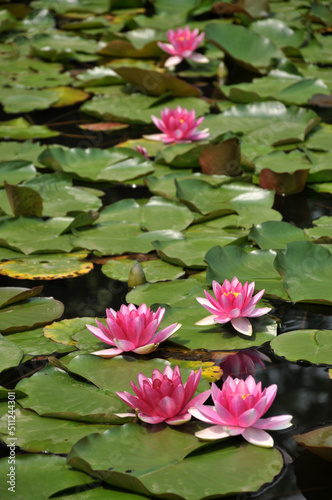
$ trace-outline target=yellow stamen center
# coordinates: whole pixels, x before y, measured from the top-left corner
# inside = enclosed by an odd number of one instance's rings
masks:
[[[244,401],[249,395],[249,393],[245,394],[244,394],[241,396]]]
[[[184,122],[184,119],[180,118],[179,122],[182,123]]]
[[[241,293],[237,292],[229,291],[231,292],[224,292],[224,295],[228,296],[229,294],[233,294],[235,298],[236,297]]]

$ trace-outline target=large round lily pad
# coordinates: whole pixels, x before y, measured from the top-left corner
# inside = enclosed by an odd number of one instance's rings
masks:
[[[272,340],[271,345],[276,355],[284,357],[291,361],[297,361],[304,360],[316,364],[323,364],[332,365],[332,330],[312,330],[306,329],[304,330],[296,330],[284,333]]]

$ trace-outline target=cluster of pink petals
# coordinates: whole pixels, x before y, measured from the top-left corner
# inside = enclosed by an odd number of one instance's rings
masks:
[[[261,291],[252,297],[256,283],[252,282],[249,286],[247,281],[243,286],[235,276],[230,283],[227,278],[222,285],[215,281],[211,284],[216,298],[214,298],[206,291],[204,291],[206,298],[197,298],[197,301],[212,314],[195,324],[206,325],[214,324],[215,322],[223,324],[231,321],[232,326],[239,332],[248,336],[252,336],[252,326],[247,317],[257,317],[265,314],[269,312],[272,308],[255,308],[256,303],[260,300],[266,290]]]
[[[224,381],[229,376],[239,378],[244,378],[250,375],[256,375],[256,363],[263,368],[265,368],[264,362],[269,362],[271,361],[269,357],[255,349],[245,349],[220,358],[219,354],[214,354],[212,357],[216,365],[220,366],[223,371],[222,380]]]
[[[269,409],[276,395],[277,390],[277,386],[273,384],[262,391],[261,382],[257,384],[250,374],[245,381],[236,378],[228,377],[224,383],[221,391],[213,382],[211,390],[211,395],[215,406],[204,405],[200,403],[195,404],[195,408],[191,408],[189,412],[198,419],[204,422],[215,424],[194,434],[199,438],[205,440],[213,440],[241,434],[247,441],[254,445],[266,447],[273,447],[273,438],[263,429],[272,430],[278,430],[285,429],[291,426],[292,415],[287,415],[265,418],[261,418],[264,413]]]
[[[175,30],[171,30],[167,31],[167,36],[169,43],[158,42],[159,47],[172,56],[165,61],[165,67],[175,66],[182,62],[183,59],[189,59],[198,63],[206,63],[210,60],[201,54],[193,51],[198,47],[205,37],[205,32],[198,35],[199,31],[196,27],[192,32],[188,26],[184,28],[179,28]]]
[[[182,325],[175,323],[157,332],[157,330],[163,318],[165,312],[165,308],[159,308],[155,313],[144,303],[137,308],[132,304],[127,305],[122,305],[119,311],[115,311],[111,308],[106,310],[106,321],[107,327],[96,319],[98,327],[86,325],[89,331],[102,341],[114,347],[109,349],[101,350],[91,353],[105,358],[113,357],[125,352],[134,352],[138,354],[146,354],[151,352],[157,348],[159,344],[167,339],[177,331]]]
[[[201,117],[196,119],[195,110],[188,110],[179,106],[177,106],[174,110],[167,108],[161,111],[161,119],[153,115],[151,117],[153,122],[162,133],[144,136],[148,139],[162,141],[166,144],[175,143],[189,143],[207,138],[209,135],[208,129],[201,131],[197,130],[205,118]]]
[[[137,152],[144,156],[147,159],[149,159],[148,153],[146,148],[142,146],[138,145],[135,148]]]
[[[196,374],[192,370],[186,383],[182,383],[179,367],[175,365],[174,372],[170,366],[167,366],[162,374],[158,369],[153,370],[152,378],[148,378],[140,372],[138,375],[138,387],[131,381],[132,388],[136,396],[126,392],[117,392],[117,395],[128,405],[137,412],[137,416],[143,421],[150,424],[157,424],[163,422],[173,425],[180,425],[190,420],[191,416],[188,410],[195,405],[204,403],[210,394],[210,390],[204,392],[193,398],[197,388],[201,375],[201,368]]]

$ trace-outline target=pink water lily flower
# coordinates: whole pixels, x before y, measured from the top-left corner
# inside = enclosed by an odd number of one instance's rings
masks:
[[[137,145],[135,148],[137,152],[144,156],[148,161],[149,158],[147,150],[144,146]]]
[[[230,283],[227,278],[221,286],[217,281],[212,281],[212,287],[216,298],[214,298],[206,291],[204,291],[206,298],[197,298],[198,302],[209,311],[212,315],[205,318],[197,322],[196,325],[207,325],[214,324],[215,322],[223,324],[231,321],[232,326],[239,332],[248,336],[252,336],[252,326],[247,317],[257,317],[265,314],[269,312],[272,308],[255,308],[256,303],[261,299],[265,291],[264,289],[252,297],[255,286],[255,281],[248,285],[247,281],[243,286],[235,276]]]
[[[263,368],[265,367],[264,362],[271,362],[270,358],[257,350],[252,348],[253,349],[246,349],[221,357],[216,352],[212,357],[216,365],[220,366],[223,371],[222,380],[225,381],[228,376],[239,378],[244,378],[250,375],[256,375],[256,363]]]
[[[158,369],[154,369],[150,379],[141,373],[138,374],[138,387],[131,381],[132,388],[136,395],[135,396],[127,392],[117,392],[117,395],[127,404],[136,411],[138,417],[143,421],[150,424],[157,424],[163,422],[173,425],[179,425],[191,420],[191,415],[188,411],[190,407],[204,403],[210,394],[210,390],[204,392],[193,398],[200,380],[201,374],[201,368],[196,374],[192,370],[186,383],[182,384],[181,374],[178,366],[175,366],[174,370],[168,365],[162,374]]]
[[[132,304],[121,306],[120,310],[116,312],[112,309],[106,309],[106,326],[96,319],[98,327],[86,325],[89,331],[102,341],[114,347],[109,349],[102,350],[91,353],[106,358],[113,357],[125,352],[134,352],[138,354],[148,354],[157,348],[159,344],[167,339],[177,331],[183,325],[175,323],[157,332],[157,330],[164,316],[165,309],[159,307],[155,313],[143,303],[137,308]]]
[[[224,382],[221,390],[212,382],[211,394],[214,406],[203,405],[199,403],[188,411],[200,421],[215,424],[194,434],[199,438],[205,440],[213,440],[241,434],[247,441],[254,445],[265,447],[273,447],[274,442],[273,439],[264,429],[271,430],[278,430],[285,429],[291,426],[292,415],[284,415],[266,418],[261,418],[270,407],[276,395],[278,385],[274,384],[262,390],[261,382],[257,383],[250,374],[245,380],[229,377]]]
[[[205,32],[198,35],[199,31],[196,27],[192,32],[187,25],[185,28],[179,28],[175,30],[170,29],[167,33],[167,36],[169,43],[158,42],[159,47],[166,52],[172,55],[166,61],[164,65],[167,67],[178,65],[184,59],[189,59],[198,63],[205,63],[209,62],[209,59],[201,54],[193,51],[198,47],[205,37]]]
[[[176,143],[187,143],[204,139],[210,135],[207,129],[201,131],[197,130],[203,121],[205,117],[200,117],[196,119],[195,110],[188,110],[179,106],[177,106],[174,110],[167,108],[161,111],[161,119],[151,114],[151,118],[155,126],[163,133],[159,134],[148,135],[144,137],[151,140],[163,141],[165,144]]]

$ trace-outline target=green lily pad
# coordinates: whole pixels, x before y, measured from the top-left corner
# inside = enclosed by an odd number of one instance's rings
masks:
[[[32,125],[22,117],[2,122],[0,122],[0,138],[8,138],[12,139],[21,140],[39,138],[47,138],[57,136],[59,135],[59,132],[50,130],[49,128],[43,125]]]
[[[332,300],[332,291],[330,286],[332,277],[332,257],[330,251],[322,246],[311,242],[301,241],[287,244],[285,251],[279,250],[273,264],[283,278],[284,286],[293,302],[305,301],[331,304]]]
[[[4,307],[17,302],[28,299],[40,294],[43,288],[42,286],[38,286],[31,289],[27,288],[13,287],[0,287],[0,308]]]
[[[128,67],[124,66],[122,67],[117,67],[116,72],[126,81],[138,88],[142,88],[148,95],[159,96],[167,93],[175,97],[201,96],[200,90],[185,81],[178,78],[168,73],[165,73],[138,68]]]
[[[67,61],[73,59],[82,60],[81,54],[85,54],[84,61],[92,61],[98,58],[95,54],[97,50],[97,42],[93,40],[86,40],[83,38],[76,36],[68,36],[57,32],[59,33],[47,34],[37,34],[32,41],[31,47],[34,54],[43,59],[49,61]]]
[[[147,281],[151,283],[162,281],[174,280],[184,275],[185,271],[176,266],[171,265],[158,258],[157,260],[151,260],[140,262],[144,272]],[[131,269],[135,263],[135,261],[127,259],[117,260],[112,260],[112,259],[102,266],[102,272],[110,278],[126,282],[128,278]]]
[[[179,105],[190,110],[193,109],[196,111],[196,116],[202,115],[208,111],[209,107],[205,101],[195,97],[188,97],[176,98],[160,103],[160,98],[145,95],[137,92],[131,94],[123,87],[111,86],[113,94],[106,97],[96,97],[81,106],[80,110],[85,113],[107,121],[117,121],[125,123],[148,124],[152,123],[151,115],[159,116],[162,110],[166,107],[173,109]]]
[[[122,254],[126,252],[137,253],[147,253],[153,250],[152,242],[156,240],[164,240],[183,239],[182,233],[174,230],[166,230],[143,232],[139,224],[129,224],[125,222],[115,222],[111,221],[98,224],[86,230],[76,231],[75,236],[71,240],[73,245],[80,248],[99,251],[104,255]]]
[[[7,261],[0,263],[0,274],[8,276],[17,279],[30,279],[47,280],[67,278],[72,278],[89,273],[93,268],[93,264],[84,260],[88,254],[87,252],[77,252],[64,255],[62,254],[48,254],[28,256]]]
[[[126,299],[128,303],[140,304],[145,303],[149,306],[156,303],[159,304],[179,305],[182,307],[197,305],[196,297],[204,293],[204,288],[201,283],[194,279],[188,280],[178,280],[165,283],[145,284],[138,286],[127,294]]]
[[[5,307],[0,310],[0,332],[5,334],[15,332],[32,329],[51,322],[63,315],[64,307],[62,303],[50,297],[34,297],[25,300],[21,303]]]
[[[324,216],[314,220],[313,223],[314,227],[305,229],[305,232],[311,239],[312,237],[315,243],[322,243],[322,244],[331,242],[332,217],[328,216]]]
[[[291,361],[297,361],[304,360],[316,364],[332,364],[332,330],[306,330],[297,330],[286,332],[272,340],[271,346],[277,356],[281,356]]]
[[[332,182],[332,169],[331,165],[332,157],[332,151],[324,153],[318,153],[310,152],[309,158],[312,163],[309,173],[308,178],[309,183],[313,182],[317,183],[322,182]]]
[[[43,335],[43,328],[35,328],[37,329],[10,334],[10,341],[20,348],[24,353],[26,355],[30,356],[45,355],[49,355],[55,353],[67,353],[75,350],[75,347],[73,346],[62,345],[54,342]]]
[[[191,434],[195,428],[195,424],[187,426],[190,433],[166,427],[152,433],[146,428],[133,423],[119,427],[114,427],[102,435],[95,435],[84,438],[75,445],[68,456],[68,464],[90,473],[108,483],[148,495],[177,495],[188,500],[194,500],[233,493],[237,491],[255,491],[263,483],[271,480],[282,469],[282,457],[278,451],[245,445],[240,448],[231,444],[222,444],[217,448],[206,448],[203,453],[189,454],[203,445]],[[216,477],[214,465],[217,461],[224,472],[222,479]],[[241,464],[241,476],[234,478],[232,471]],[[130,451],[124,453],[124,443],[130,443]],[[110,458],[109,449],[119,450],[119,456],[115,453]]]
[[[271,18],[267,19],[264,19],[253,22],[250,26],[250,30],[270,39],[273,43],[279,47],[298,47],[302,44],[304,36],[303,30],[296,30],[292,29],[289,25],[277,18]]]
[[[38,157],[45,148],[46,147],[42,146],[37,142],[33,142],[29,141],[21,142],[9,141],[11,142],[0,142],[0,155],[1,161],[0,166],[4,169],[7,162],[11,164],[15,161],[18,165],[19,161],[31,164],[39,168],[43,168],[43,165],[38,161]],[[17,182],[8,181],[14,183],[18,183]],[[10,166],[8,163],[8,167]]]
[[[264,169],[268,169],[274,172],[279,173],[294,173],[298,170],[309,170],[311,167],[311,163],[306,156],[298,151],[294,151],[288,154],[281,151],[275,151],[267,155],[259,157],[255,160],[255,169],[258,174]]]
[[[15,460],[15,487],[14,494],[18,500],[26,499],[28,495],[33,496],[35,500],[43,500],[56,493],[69,488],[75,488],[84,487],[92,482],[91,478],[82,472],[73,470],[66,465],[65,458],[55,455],[33,454],[25,455],[16,455]],[[0,470],[4,478],[9,472],[8,457],[0,459]],[[4,481],[0,486],[0,494],[3,499],[8,498],[9,493],[7,488],[11,485]],[[41,483],[36,491],[36,484],[37,480]],[[20,476],[20,481],[16,480]],[[39,481],[42,476],[43,481]]]
[[[4,107],[5,113],[22,113],[29,112],[36,109],[47,109],[59,100],[58,96],[53,90],[33,89],[11,88],[0,88],[0,101]]]
[[[274,249],[286,248],[287,244],[293,241],[309,241],[310,239],[303,230],[286,222],[278,221],[267,221],[252,228],[248,236],[248,238],[252,240],[262,249]]]
[[[247,29],[242,26],[220,22],[214,22],[207,25],[205,32],[206,38],[212,41],[232,58],[236,60],[240,65],[253,71],[260,72],[265,72],[270,65],[273,59],[282,59],[284,55],[270,40],[265,37]]]
[[[110,486],[108,486],[107,489],[102,487],[92,488],[88,490],[85,488],[81,488],[82,491],[69,495],[61,496],[62,500],[109,500],[110,491],[112,494],[112,500],[146,500],[146,497],[138,494],[126,492],[122,492],[116,489],[112,490]],[[76,490],[80,490],[77,487]]]
[[[178,202],[155,196],[150,198],[145,205],[141,206],[132,199],[127,199],[114,203],[102,211],[99,220],[100,222],[113,221],[124,221],[140,224],[143,229],[149,231],[154,231],[166,229],[171,229],[180,231],[186,228],[193,222],[194,218],[190,210]]]
[[[288,301],[288,296],[283,286],[282,280],[279,274],[274,267],[273,263],[276,256],[276,252],[269,250],[260,250],[248,252],[237,246],[231,246],[222,247],[215,246],[206,254],[205,259],[208,265],[207,272],[207,281],[210,285],[214,279],[222,284],[225,279],[231,280],[235,276],[243,283],[246,281],[250,282],[254,281],[257,290],[265,289],[266,295],[283,299]]]
[[[260,317],[256,319],[252,318],[251,321],[253,328],[253,335],[250,337],[240,335],[230,324],[222,325],[218,324],[210,326],[199,326],[194,324],[210,314],[203,307],[198,305],[195,299],[195,305],[191,304],[185,308],[180,303],[180,307],[175,306],[167,309],[164,321],[168,323],[179,322],[183,325],[170,339],[174,343],[179,344],[189,349],[205,349],[215,351],[225,351],[258,347],[274,339],[277,333],[277,323],[267,316]],[[200,296],[205,297],[204,292],[200,291],[195,298]]]
[[[15,411],[16,415],[16,419],[20,422],[16,430],[15,435],[16,439],[15,444],[25,451],[30,453],[47,452],[57,454],[64,454],[68,453],[75,442],[91,433],[101,433],[109,429],[110,425],[96,425],[79,422],[68,421],[61,419],[41,417],[34,412],[16,407]],[[8,415],[6,413],[0,420],[0,432],[1,438],[7,445],[11,442],[11,438],[7,435]],[[5,404],[7,411],[9,407]]]
[[[12,249],[21,251],[26,254],[34,253],[39,253],[44,250],[49,253],[60,251],[69,252],[74,248],[69,239],[70,235],[61,235],[69,226],[74,219],[66,217],[49,219],[45,221],[39,218],[25,217],[19,217],[6,219],[0,222],[1,241],[3,245],[11,247]]]
[[[38,9],[52,9],[61,14],[64,14],[68,12],[90,12],[96,14],[101,14],[109,12],[109,2],[106,0],[73,0],[68,4],[67,0],[60,0],[55,3],[51,0],[34,0],[31,4],[32,7]]]
[[[332,462],[332,426],[325,426],[306,433],[293,436],[296,441],[302,446],[306,448],[313,453],[330,462]]]
[[[18,184],[21,182],[34,177],[37,175],[37,170],[31,162],[22,160],[16,160],[12,161],[3,161],[0,165],[0,186],[4,186],[4,180],[9,184]]]
[[[102,203],[97,194],[97,196],[92,192],[80,187],[76,187],[72,186],[72,180],[70,176],[65,174],[58,173],[56,174],[45,174],[25,182],[24,186],[29,187],[38,192],[43,201],[43,216],[50,217],[58,217],[65,216],[71,212],[85,212],[89,210],[97,210],[101,207]]]
[[[15,367],[20,364],[24,354],[23,350],[18,346],[14,343],[9,340],[4,339],[0,339],[0,373],[10,368]]]
[[[12,213],[15,217],[19,216],[30,217],[41,217],[43,208],[43,201],[41,196],[34,190],[28,187],[18,186],[5,183],[5,190]]]
[[[70,149],[62,147],[51,147],[42,153],[39,159],[44,165],[58,171],[61,171],[72,174],[85,180],[100,181],[106,180],[107,181],[121,182],[134,179],[148,174],[154,171],[152,164],[144,159],[144,157],[135,151],[121,148],[105,150],[98,148],[90,148],[86,149],[80,148],[76,148]]]
[[[204,258],[207,251],[217,244],[220,246],[232,245],[238,237],[221,231],[216,231],[217,234],[213,235],[203,234],[181,240],[160,242],[156,240],[153,244],[156,249],[159,256],[164,260],[173,264],[185,267],[194,268],[206,268],[206,263]]]
[[[121,423],[125,421],[115,414],[123,411],[125,406],[118,397],[106,390],[101,390],[94,386],[70,377],[67,373],[60,369],[49,366],[38,372],[28,379],[24,379],[20,381],[17,387],[28,395],[22,406],[26,409],[32,409],[41,416],[53,417],[66,420],[71,420],[89,423]]]

